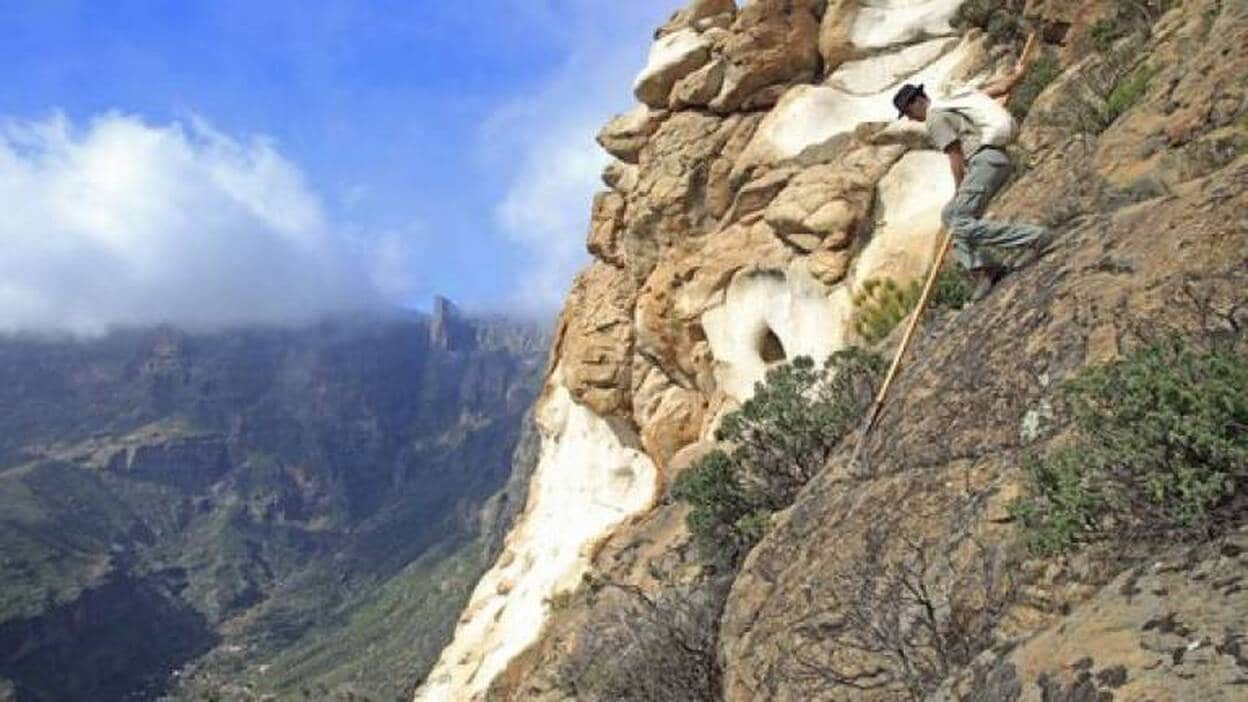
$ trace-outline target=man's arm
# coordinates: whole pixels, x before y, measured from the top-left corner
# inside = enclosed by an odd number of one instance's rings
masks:
[[[945,148],[945,153],[948,155],[952,172],[956,184],[959,188],[965,175],[965,157],[960,142],[955,141]]]
[[[1006,98],[1022,79],[1036,59],[1036,35],[1034,31],[1029,37],[1019,58],[1012,71],[1008,74],[983,86],[983,92],[993,98]]]

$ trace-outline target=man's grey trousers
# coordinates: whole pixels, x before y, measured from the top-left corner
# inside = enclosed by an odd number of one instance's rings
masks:
[[[1012,171],[1011,161],[1004,151],[994,148],[982,148],[968,159],[963,180],[954,198],[942,209],[942,220],[952,233],[955,253],[960,263],[968,270],[984,268],[994,263],[980,248],[987,246],[1014,248],[1026,246],[1047,232],[1043,227],[982,220],[982,214],[991,200],[1008,179]]]

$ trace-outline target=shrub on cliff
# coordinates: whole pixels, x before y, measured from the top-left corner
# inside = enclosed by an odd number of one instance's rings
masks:
[[[1051,49],[1046,49],[1030,68],[1020,83],[1010,95],[1007,106],[1011,113],[1020,120],[1026,117],[1032,105],[1042,92],[1062,74],[1061,64],[1056,52]]]
[[[1138,69],[1119,81],[1107,97],[1105,103],[1103,120],[1106,125],[1111,124],[1139,102],[1145,93],[1151,80],[1156,73],[1156,69],[1146,66]]]
[[[870,344],[874,344],[888,337],[901,321],[907,317],[917,304],[921,295],[924,281],[920,279],[913,280],[904,288],[891,278],[867,280],[863,285],[862,290],[854,299],[856,310],[854,325],[856,332]]]
[[[1217,532],[1234,496],[1248,488],[1248,358],[1234,343],[1215,343],[1207,347],[1174,337],[1150,345],[1113,364],[1086,370],[1063,387],[1062,396],[1074,422],[1074,441],[1024,465],[1032,487],[1031,495],[1015,503],[1013,510],[1032,549],[1043,554],[1067,550],[1090,537],[1191,536]]]
[[[967,0],[959,9],[956,19],[956,24],[961,27],[973,27],[981,29],[985,34],[990,45],[1005,43],[1018,40],[1023,34],[1023,29],[1021,13],[1022,3],[1015,0]]]
[[[1103,53],[1110,51],[1117,41],[1134,33],[1151,34],[1153,26],[1174,4],[1173,0],[1117,0],[1110,13],[1094,22],[1089,29],[1089,36],[1094,48]]]
[[[670,582],[658,592],[648,592],[634,585],[590,577],[586,579],[588,597],[598,605],[597,614],[610,613],[582,627],[567,655],[562,658],[555,674],[558,687],[568,698],[586,702],[708,702],[719,699],[721,671],[717,659],[717,626],[731,583],[731,577],[717,577],[683,585]]]
[[[713,561],[734,563],[762,537],[771,514],[790,505],[800,489],[823,467],[844,435],[853,429],[870,402],[885,362],[879,356],[853,348],[835,353],[819,368],[810,357],[800,357],[767,373],[766,382],[757,384],[754,397],[725,417],[715,437],[729,446],[709,454],[678,478],[673,495],[694,505],[687,523],[704,556]]]

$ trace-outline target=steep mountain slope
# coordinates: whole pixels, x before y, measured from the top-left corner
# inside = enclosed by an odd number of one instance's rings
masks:
[[[326,322],[308,329],[254,329],[197,335],[166,329],[119,332],[94,341],[8,338],[0,342],[0,559],[0,676],[14,684],[19,700],[144,698],[168,686],[178,668],[183,695],[220,691],[234,699],[269,690],[355,690],[389,698],[405,693],[440,648],[469,588],[491,559],[522,492],[532,447],[526,413],[534,398],[544,340],[539,332],[509,321],[464,319],[442,300],[434,317]]]
[[[1242,216],[1248,173],[1248,98],[1241,78],[1248,66],[1248,5],[1231,2],[1025,2],[751,0],[696,0],[663,27],[635,87],[643,106],[608,123],[599,140],[617,159],[603,175],[610,189],[596,197],[588,246],[596,259],[575,283],[557,331],[544,392],[538,402],[543,447],[526,511],[417,699],[651,699],[812,700],[921,698],[944,678],[944,699],[1092,699],[1080,695],[1233,699],[1245,610],[1238,589],[1157,578],[1152,600],[1119,602],[1103,587],[1143,554],[1109,545],[1065,560],[1021,554],[1009,503],[1024,490],[1023,458],[1062,432],[1051,407],[1056,386],[1084,366],[1112,361],[1144,336],[1172,329],[1190,334],[1245,324],[1248,227]],[[897,122],[888,98],[901,82],[925,83],[937,97],[1013,63],[1024,21],[1041,31],[1047,54],[1010,103],[1025,119],[1015,154],[1021,170],[990,214],[1053,224],[1061,236],[1043,261],[1009,277],[985,302],[959,312],[939,312],[927,324],[857,471],[842,450],[771,526],[737,573],[707,568],[690,544],[683,503],[665,498],[665,487],[713,446],[713,428],[774,365],[802,354],[818,358],[863,340],[855,322],[873,313],[873,281],[892,280],[903,289],[931,265],[941,207],[953,190],[945,155],[928,150],[915,126]],[[862,573],[901,564],[919,575],[905,584],[929,588],[932,617],[967,630],[956,655],[854,638],[872,625],[870,612],[895,612],[909,622],[924,615],[883,599]],[[706,637],[669,640],[671,656],[689,656],[715,670],[682,688],[608,687],[623,648],[647,639],[642,627],[666,616],[657,636],[706,629]],[[1155,666],[1182,666],[1185,658],[1121,657],[1135,639],[1069,642],[1070,657],[1043,650],[1079,621],[1093,638],[1127,628],[1152,632],[1165,617],[1167,592],[1212,666],[1176,668],[1170,679]],[[1233,537],[1225,550],[1163,551],[1158,560],[1233,577],[1243,569]],[[611,508],[612,518],[586,520],[550,539],[585,504]],[[661,654],[629,667],[633,679],[659,673]],[[912,665],[931,667],[916,683]]]

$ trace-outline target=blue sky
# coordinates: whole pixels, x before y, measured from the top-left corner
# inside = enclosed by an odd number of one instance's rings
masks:
[[[384,297],[421,307],[437,292],[471,307],[548,309],[561,297],[571,271],[580,265],[590,200],[604,157],[591,142],[594,132],[611,114],[631,107],[630,78],[643,64],[651,33],[676,6],[675,0],[460,0],[452,3],[423,0],[196,0],[170,1],[44,0],[0,3],[0,53],[7,75],[0,117],[6,122],[8,149],[26,184],[6,197],[40,200],[53,165],[99,151],[101,120],[137,127],[135,134],[179,128],[189,133],[160,132],[175,143],[152,163],[187,160],[203,163],[204,178],[231,168],[230,183],[256,183],[259,199],[274,191],[257,163],[278,162],[291,201],[313,200],[316,235],[329,238],[326,257],[360,257],[349,269],[377,278]],[[8,300],[40,300],[40,314],[57,314],[56,295],[36,289],[53,283],[33,279],[8,291]],[[73,217],[31,211],[23,224],[26,230],[46,216],[62,223]],[[141,279],[130,259],[118,253],[126,278]],[[65,134],[48,138],[46,126],[56,120]],[[155,232],[169,229],[162,221],[145,223]],[[186,202],[215,201],[182,192]],[[56,182],[79,177],[68,167]],[[72,270],[87,270],[93,260],[80,260]],[[160,288],[149,286],[143,297],[161,296]],[[201,217],[192,203],[183,219]],[[62,250],[83,249],[67,237]],[[146,208],[118,202],[125,213]],[[0,315],[5,312],[5,289],[0,285]],[[91,238],[76,224],[62,228]],[[220,265],[233,265],[227,250]]]

